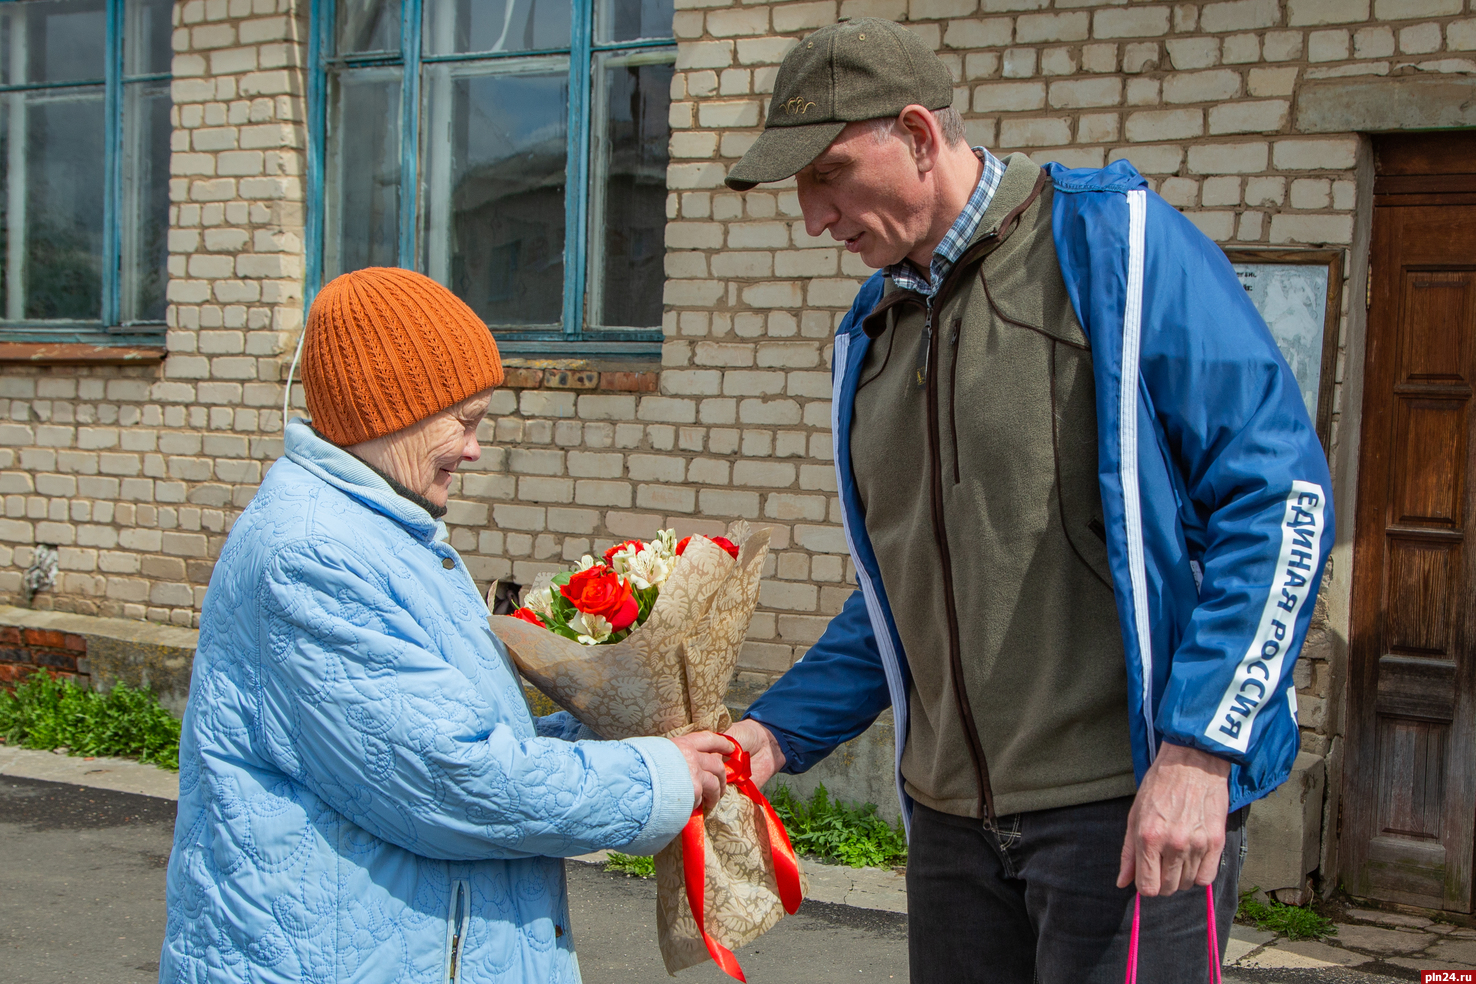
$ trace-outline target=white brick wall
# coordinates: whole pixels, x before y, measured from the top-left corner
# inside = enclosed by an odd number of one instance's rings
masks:
[[[774,526],[774,549],[742,669],[756,683],[781,671],[811,643],[851,591],[849,564],[839,528],[828,424],[830,337],[867,269],[827,238],[806,235],[792,181],[733,194],[721,179],[758,134],[779,61],[798,37],[843,15],[901,18],[939,52],[958,81],[956,102],[976,143],[1084,167],[1128,157],[1165,197],[1226,246],[1348,246],[1353,232],[1355,136],[1295,134],[1290,111],[1305,79],[1476,71],[1476,13],[1470,0],[1247,0],[1166,3],[1077,0],[802,0],[770,4],[715,0],[677,0],[678,62],[672,88],[664,347],[658,377],[608,371],[569,388],[541,368],[516,367],[481,431],[488,451],[453,487],[452,538],[478,579],[512,578],[521,583],[626,536],[648,536],[661,526],[715,534],[735,517]],[[168,357],[162,367],[4,367],[0,375],[0,593],[15,594],[35,541],[61,545],[62,579],[38,604],[190,624],[227,531],[280,448],[283,364],[301,326],[306,4],[300,0],[187,0],[176,4]]]

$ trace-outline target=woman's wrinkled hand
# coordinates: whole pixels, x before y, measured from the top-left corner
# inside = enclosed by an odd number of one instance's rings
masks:
[[[700,806],[705,812],[718,801],[724,791],[726,774],[724,758],[733,751],[732,743],[724,737],[709,731],[701,731],[671,739],[681,751],[688,765],[693,783],[694,797],[694,810]]]

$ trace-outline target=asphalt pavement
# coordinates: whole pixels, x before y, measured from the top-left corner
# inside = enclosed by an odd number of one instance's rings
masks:
[[[908,981],[905,915],[806,899],[795,916],[786,917],[765,936],[734,953],[751,984],[819,984],[823,982]],[[655,880],[605,872],[595,865],[573,862],[567,864],[573,927],[585,984],[645,984],[667,980],[656,940]],[[732,984],[732,980],[710,963],[681,971],[675,980],[684,984]]]
[[[0,954],[0,980],[7,984],[145,984],[158,980],[158,960],[165,927],[165,870],[172,843],[175,805],[171,800],[74,785],[4,776],[0,778]]]

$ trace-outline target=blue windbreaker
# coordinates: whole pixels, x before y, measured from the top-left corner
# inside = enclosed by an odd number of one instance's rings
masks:
[[[1306,634],[1334,528],[1328,467],[1293,375],[1222,251],[1154,192],[1127,161],[1079,171],[1046,164],[1053,186],[1053,237],[1069,297],[1092,346],[1099,434],[1099,475],[1115,594],[1125,649],[1133,760],[1139,781],[1164,739],[1230,759],[1231,810],[1266,795],[1287,778],[1299,745],[1293,665]],[[776,734],[789,772],[801,773],[865,729],[889,703],[894,713],[898,764],[906,743],[911,678],[862,513],[850,460],[854,398],[869,341],[860,324],[882,296],[883,274],[868,279],[836,333],[833,361],[833,434],[842,519],[859,586],[818,642],[747,711]],[[898,790],[905,818],[912,808],[898,772]]]
[[[286,430],[285,452],[235,525],[215,567],[205,602],[180,750],[180,801],[167,878],[168,919],[160,964],[160,984],[219,982],[578,984],[562,858],[612,846],[634,854],[653,853],[680,832],[692,810],[692,780],[681,751],[664,737],[595,742],[566,712],[534,720],[503,646],[489,630],[487,608],[440,522],[399,494],[363,463],[294,420]]]

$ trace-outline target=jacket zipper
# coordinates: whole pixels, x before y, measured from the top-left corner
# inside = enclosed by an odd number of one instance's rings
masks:
[[[448,927],[449,939],[445,980],[451,984],[460,980],[459,973],[460,957],[470,917],[469,883],[462,879],[457,879],[452,882],[452,889],[448,917]]]
[[[961,646],[951,562],[944,513],[943,467],[941,451],[940,414],[937,372],[926,373],[926,395],[932,516],[935,541],[940,557],[948,635],[949,663],[957,708],[968,742],[979,791],[978,806],[980,815],[986,825],[992,826],[995,818],[987,764],[966,690],[962,665]],[[927,298],[925,338],[930,350],[927,361],[936,366],[941,339],[931,332],[933,298]]]

